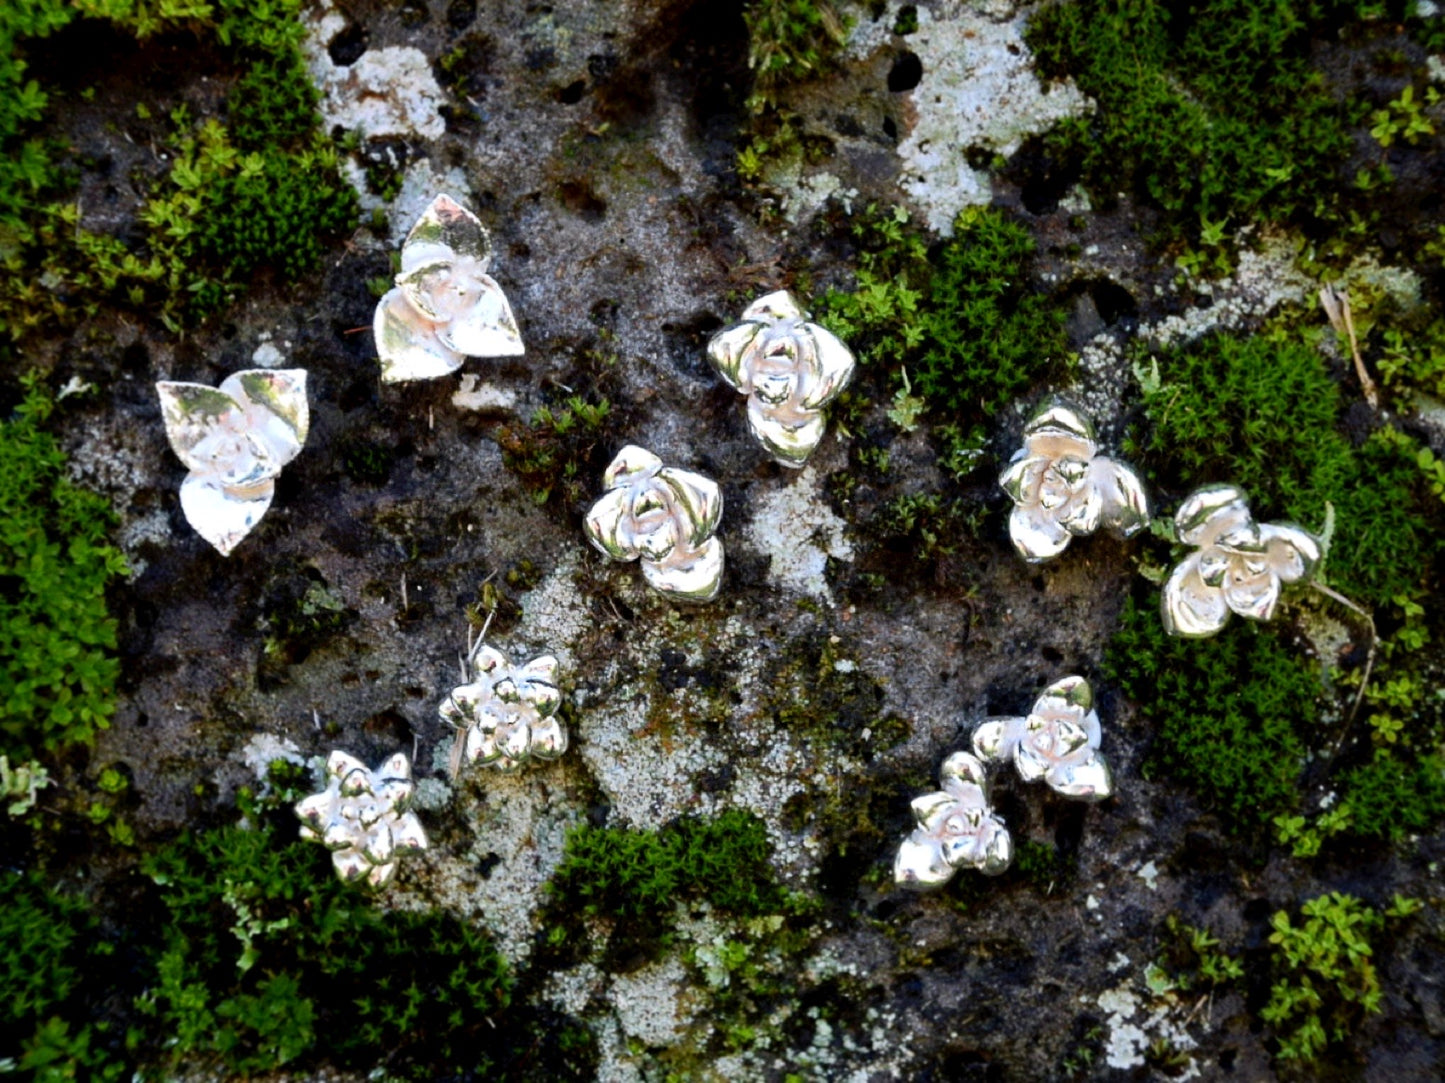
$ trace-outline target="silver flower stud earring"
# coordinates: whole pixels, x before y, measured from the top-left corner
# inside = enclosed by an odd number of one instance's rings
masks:
[[[718,333],[711,340],[706,351],[715,369],[734,389],[748,396],[747,415],[752,434],[777,461],[786,467],[801,467],[823,438],[826,424],[822,411],[850,383],[855,367],[855,357],[833,333],[810,321],[787,291],[776,291],[757,300],[744,311],[741,322]]]
[[[1130,466],[1098,454],[1092,422],[1068,402],[1056,397],[1039,407],[1024,429],[1024,447],[1018,451],[1000,477],[1000,484],[1015,504],[1009,519],[1010,536],[1019,554],[1033,564],[1060,555],[1073,537],[1091,534],[1102,526],[1128,538],[1148,524],[1148,502],[1139,478]]]
[[[1068,676],[1050,685],[1038,698],[1027,718],[989,719],[976,728],[971,738],[975,753],[985,763],[1000,762],[1011,757],[1020,776],[1026,781],[1043,780],[1054,790],[1064,796],[1087,801],[1099,801],[1113,795],[1113,780],[1105,759],[1097,751],[1102,736],[1090,686],[1082,677]]]
[[[471,654],[472,680],[454,689],[438,711],[442,719],[459,729],[462,755],[470,762],[508,772],[520,769],[532,760],[552,760],[561,756],[569,745],[566,731],[557,715],[563,699],[556,683],[557,659],[544,655],[514,669],[499,651],[480,644]]]
[[[303,838],[319,841],[331,851],[334,868],[342,881],[377,891],[386,886],[395,876],[398,856],[427,849],[429,839],[415,814],[409,811],[415,788],[407,755],[398,752],[373,771],[348,753],[333,750],[326,765],[327,789],[302,800],[295,807]]]
[[[306,441],[309,425],[305,370],[257,370],[235,372],[216,387],[177,381],[157,381],[166,433],[173,450],[190,472],[179,489],[182,509],[192,527],[225,556],[249,533],[270,506],[281,468],[297,456]]]
[[[946,758],[940,771],[941,791],[919,796],[911,804],[917,826],[900,846],[893,866],[896,885],[920,889],[937,888],[948,882],[959,868],[970,867],[989,875],[999,875],[1009,867],[1013,854],[1012,839],[1002,820],[991,811],[989,778],[983,763],[971,753],[959,751]]]
[[[584,531],[593,545],[612,559],[621,561],[640,560],[645,580],[657,591],[677,600],[705,602],[717,597],[725,558],[722,544],[714,535],[722,513],[722,494],[714,481],[693,472],[665,466],[655,454],[631,444],[621,450],[604,474],[605,495],[593,505],[584,522]]]
[[[1164,627],[1170,634],[1198,638],[1216,634],[1227,622],[1231,612],[1256,620],[1270,620],[1278,601],[1282,585],[1310,577],[1322,558],[1320,541],[1300,527],[1288,523],[1255,524],[1249,510],[1245,492],[1231,485],[1211,485],[1200,489],[1186,499],[1174,517],[1178,540],[1197,548],[1174,569],[1164,587],[1161,602]]]
[[[396,286],[376,305],[374,332],[384,383],[436,378],[455,372],[467,356],[488,357],[521,355],[524,349],[512,310],[499,285],[487,273],[491,255],[490,238],[478,218],[450,197],[441,194],[428,207],[404,241]]]

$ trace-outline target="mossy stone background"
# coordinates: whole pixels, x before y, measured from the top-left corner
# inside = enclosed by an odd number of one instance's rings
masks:
[[[32,0],[0,10],[0,712],[1,1065],[21,1078],[560,1079],[1437,1079],[1445,1070],[1441,969],[1445,706],[1439,568],[1445,513],[1445,209],[1445,19],[1426,3],[878,2],[671,0],[524,5],[469,0]],[[893,890],[891,857],[942,760],[984,715],[1025,713],[1040,687],[1070,672],[1094,682],[1119,796],[1087,808],[1002,776],[995,792],[1019,856],[997,881],[966,874],[928,897]],[[258,364],[308,369],[313,430],[259,528],[224,560],[186,526],[152,384],[158,378],[206,381]],[[473,360],[452,380],[380,387],[369,326],[407,227],[445,189],[482,215],[529,351],[521,359]],[[1292,589],[1271,625],[1234,621],[1213,641],[1168,640],[1157,619],[1157,582],[1180,552],[1164,524],[1182,497],[1210,480],[1247,486],[1261,519],[1291,519],[1330,537],[1322,591]],[[1039,568],[1015,557],[996,480],[1034,399],[1067,387],[1146,478],[1163,518],[1146,537],[1084,539]],[[703,348],[755,295],[788,287],[859,352],[860,369],[806,470],[765,462]],[[677,609],[586,547],[579,526],[611,455],[632,441],[721,482],[728,579],[713,606]],[[378,900],[345,891],[288,811],[335,746],[369,760],[413,752],[431,848]],[[451,736],[437,714],[467,640],[483,628],[508,656],[559,655],[573,746],[561,762],[509,777],[448,773]],[[1314,295],[1323,281],[1346,289],[1363,363],[1381,387],[1373,408]]]

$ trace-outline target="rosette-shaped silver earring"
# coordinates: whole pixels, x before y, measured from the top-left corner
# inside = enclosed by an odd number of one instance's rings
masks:
[[[604,474],[605,495],[593,505],[584,522],[585,533],[594,546],[612,559],[621,561],[640,560],[645,580],[659,592],[679,600],[705,602],[717,597],[725,558],[722,544],[714,535],[722,512],[722,496],[716,482],[693,472],[665,466],[655,454],[631,444],[618,453]]]
[[[450,197],[441,194],[428,207],[404,241],[396,286],[376,305],[374,332],[384,383],[442,377],[459,369],[466,356],[488,357],[521,355],[524,349],[512,310],[499,285],[487,273],[491,255],[490,238],[478,218]]]
[[[331,851],[334,868],[344,882],[379,891],[395,876],[399,855],[426,850],[429,841],[419,820],[410,808],[415,788],[407,755],[397,752],[373,771],[347,752],[333,751],[327,761],[327,789],[302,800],[295,807],[303,838],[319,841]]]
[[[225,556],[249,533],[270,506],[281,469],[298,455],[307,438],[309,418],[305,370],[257,370],[235,372],[216,387],[177,381],[156,382],[167,436],[175,453],[190,471],[180,488],[181,508],[192,527]]]
[[[1012,758],[1019,775],[1026,781],[1044,780],[1053,790],[1067,797],[1089,801],[1099,801],[1113,795],[1112,775],[1104,758],[1097,752],[1102,735],[1090,685],[1082,677],[1068,676],[1050,685],[1038,698],[1028,716],[986,720],[975,729],[971,740],[976,755],[987,764]]]
[[[946,758],[939,773],[942,790],[913,799],[912,810],[917,826],[900,846],[894,863],[894,878],[897,885],[921,889],[934,888],[947,883],[959,868],[970,867],[989,875],[997,875],[1008,869],[1013,857],[1012,839],[1002,820],[991,809],[989,779],[984,765],[971,753],[959,751]]]
[[[1196,491],[1184,501],[1174,517],[1179,541],[1197,547],[1172,572],[1163,590],[1161,604],[1164,627],[1168,633],[1185,637],[1207,637],[1220,631],[1232,612],[1254,620],[1269,620],[1278,601],[1282,584],[1296,582],[1311,575],[1321,560],[1321,544],[1312,534],[1290,523],[1256,524],[1251,517],[1245,492],[1231,485],[1210,485]]]
[[[1019,554],[1033,564],[1060,555],[1073,537],[1091,534],[1103,526],[1126,538],[1148,525],[1148,502],[1140,479],[1130,466],[1099,454],[1092,422],[1066,400],[1057,397],[1043,403],[1024,428],[1024,447],[1017,451],[1000,477],[1000,484],[1015,504],[1009,519],[1010,536]]]
[[[532,760],[552,760],[561,756],[569,745],[566,731],[557,715],[562,701],[556,682],[557,660],[551,656],[541,656],[521,666],[512,667],[498,650],[481,645],[471,654],[472,680],[454,689],[439,710],[441,718],[461,731],[462,754],[469,762],[509,772],[520,769]]]
[[[850,383],[855,367],[855,357],[833,333],[810,321],[787,291],[776,291],[757,300],[744,311],[741,322],[714,335],[706,350],[715,369],[734,389],[748,396],[747,415],[751,432],[780,464],[800,468],[822,439],[827,425],[822,410]]]

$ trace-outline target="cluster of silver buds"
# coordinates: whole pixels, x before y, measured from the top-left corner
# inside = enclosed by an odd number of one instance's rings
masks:
[[[706,349],[710,362],[729,385],[748,397],[747,416],[751,433],[780,465],[801,468],[821,441],[827,425],[822,410],[846,388],[855,370],[855,357],[841,341],[827,329],[811,322],[788,291],[775,291],[756,300],[743,312],[742,321],[714,335]]]
[[[557,658],[543,655],[521,666],[512,667],[501,652],[479,643],[471,655],[472,679],[453,690],[439,709],[440,717],[458,730],[459,751],[468,762],[506,772],[518,771],[532,761],[557,760],[566,750],[569,739],[558,715],[562,699],[556,680]]]
[[[1090,686],[1082,677],[1069,676],[1053,683],[1040,694],[1028,716],[985,720],[972,733],[972,752],[958,751],[947,757],[940,772],[941,791],[918,797],[911,803],[916,827],[900,846],[893,865],[896,885],[921,889],[943,886],[959,868],[973,868],[991,876],[1003,873],[1011,863],[1014,848],[1007,827],[992,809],[989,766],[1011,758],[1024,781],[1044,780],[1054,791],[1068,798],[1092,802],[1102,801],[1114,793],[1111,773],[1098,748],[1102,736]]]
[[[592,506],[583,523],[586,536],[599,551],[616,561],[640,560],[646,583],[667,597],[680,601],[708,602],[717,596],[725,563],[722,542],[714,536],[723,508],[721,491],[715,482],[697,473],[663,465],[659,456],[632,444],[620,451],[604,473],[605,495]]]
[[[1009,519],[1009,534],[1018,553],[1031,563],[1043,562],[1062,553],[1073,537],[1091,534],[1102,527],[1127,538],[1147,526],[1149,519],[1148,501],[1141,482],[1132,467],[1098,453],[1093,423],[1073,405],[1058,397],[1045,401],[1024,428],[1024,447],[1017,451],[998,481],[1015,504]]]
[[[190,471],[180,487],[180,505],[190,525],[225,557],[251,531],[271,505],[280,470],[300,453],[309,431],[309,405],[306,393],[307,371],[254,369],[233,373],[217,387],[188,382],[160,381],[156,382],[167,437],[174,451]]]
[[[1304,580],[1316,570],[1322,555],[1320,540],[1298,526],[1286,523],[1258,524],[1253,521],[1244,492],[1232,485],[1212,485],[1199,489],[1185,500],[1174,517],[1178,540],[1197,548],[1177,565],[1166,582],[1161,597],[1162,620],[1168,633],[1185,637],[1206,637],[1221,631],[1232,613],[1254,620],[1270,620],[1279,599],[1282,584]]]
[[[454,373],[468,357],[519,356],[525,351],[512,310],[498,283],[487,274],[491,256],[490,236],[478,218],[448,195],[440,195],[434,200],[408,234],[401,251],[401,269],[394,288],[379,301],[374,316],[374,334],[384,383],[436,378]]]
[[[332,751],[326,766],[327,789],[304,799],[295,806],[303,838],[319,841],[331,851],[334,868],[343,882],[379,891],[395,877],[399,856],[424,850],[430,845],[421,823],[410,809],[415,790],[408,757],[399,751],[374,770],[346,752]]]

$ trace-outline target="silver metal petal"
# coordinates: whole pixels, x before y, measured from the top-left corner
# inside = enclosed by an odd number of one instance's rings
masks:
[[[956,794],[944,791],[936,791],[916,798],[909,804],[916,823],[923,830],[931,833],[939,831],[944,820],[960,802]]]
[[[449,195],[443,194],[436,197],[409,232],[402,249],[403,271],[411,270],[422,263],[436,261],[439,252],[449,252],[454,257],[470,257],[485,266],[492,256],[489,234],[478,218]]]
[[[509,303],[499,285],[489,276],[479,275],[472,284],[475,292],[466,308],[437,333],[441,342],[462,354],[479,357],[521,356],[525,350],[516,321]]]
[[[392,825],[393,842],[397,853],[416,853],[429,848],[429,840],[419,819],[415,813],[407,812]]]
[[[309,403],[306,390],[307,372],[302,369],[276,370],[241,370],[226,378],[218,389],[231,396],[243,410],[247,432],[264,443],[268,454],[278,469],[291,461],[300,453],[309,433]]]
[[[1219,484],[1202,487],[1187,497],[1175,514],[1176,536],[1185,544],[1200,546],[1210,544],[1221,532],[1242,521],[1248,521],[1249,515],[1245,493],[1235,486]]]
[[[533,757],[546,760],[556,759],[566,752],[568,745],[568,735],[560,721],[554,717],[545,717],[533,724],[531,731],[531,741],[530,752]]]
[[[1271,567],[1280,580],[1286,583],[1293,583],[1307,578],[1313,574],[1322,557],[1321,547],[1318,539],[1312,534],[1293,524],[1286,523],[1262,524],[1261,531]]]
[[[436,378],[448,375],[460,368],[465,359],[462,354],[443,343],[438,336],[438,324],[428,319],[411,304],[400,288],[395,288],[384,296],[378,304],[374,319],[374,334],[381,365],[382,382],[398,382]]]
[[[700,545],[716,531],[723,511],[722,493],[717,483],[701,474],[673,467],[665,467],[658,471],[658,478],[671,489],[677,509],[683,514],[687,529],[685,535],[689,545]]]
[[[1038,563],[1056,556],[1067,547],[1073,535],[1050,513],[1037,504],[1016,505],[1010,513],[1009,524],[1010,537],[1018,553],[1029,563]]]
[[[788,420],[755,397],[748,402],[747,417],[750,430],[755,438],[781,465],[801,469],[826,434],[826,419],[819,413]]]
[[[707,349],[708,357],[714,368],[730,386],[741,393],[748,394],[752,393],[751,367],[746,363],[753,345],[767,324],[754,320],[745,320],[715,334],[710,340]]]
[[[198,456],[194,453],[197,446],[219,432],[236,432],[244,430],[244,412],[238,402],[222,390],[199,384],[175,381],[157,381],[155,385],[161,405],[166,434],[175,454],[190,471],[209,472],[214,464],[212,455],[204,452]]]
[[[1026,719],[1021,717],[987,719],[973,730],[971,742],[975,755],[984,762],[999,762],[1009,757],[1024,733]]]
[[[945,860],[939,843],[928,839],[910,837],[901,843],[894,862],[894,879],[897,886],[918,889],[931,889],[945,885],[953,876],[956,869]]]
[[[1227,622],[1230,612],[1221,588],[1208,586],[1201,578],[1199,572],[1199,554],[1195,553],[1185,558],[1172,572],[1161,593],[1161,614],[1165,631],[1169,634],[1192,638],[1206,637],[1217,633]]]
[[[1103,515],[1103,495],[1096,486],[1084,483],[1068,502],[1059,509],[1058,517],[1060,525],[1076,536],[1084,536],[1094,533],[1100,525]]]
[[[832,332],[817,324],[805,322],[804,327],[812,337],[814,349],[800,385],[799,399],[802,407],[811,410],[820,410],[838,396],[850,383],[856,369],[856,359],[846,345]]]
[[[1025,426],[1024,433],[1031,452],[1053,458],[1066,454],[1086,460],[1094,456],[1096,449],[1095,430],[1091,420],[1075,405],[1061,396],[1054,396],[1041,403]],[[1031,446],[1034,439],[1073,441],[1062,449],[1036,450]]]
[[[1266,620],[1272,616],[1280,594],[1280,579],[1268,566],[1252,573],[1241,566],[1242,562],[1237,561],[1226,576],[1222,589],[1224,600],[1233,612],[1249,619]]]
[[[1028,741],[1022,741],[1014,747],[1014,761],[1016,769],[1023,781],[1032,782],[1043,779],[1053,765],[1050,759],[1044,757]]]
[[[1102,525],[1126,538],[1133,535],[1148,525],[1150,519],[1149,502],[1141,480],[1129,465],[1098,455],[1091,464],[1090,482],[1100,494],[1103,508]]]
[[[1100,801],[1112,796],[1114,789],[1112,774],[1103,756],[1095,753],[1084,762],[1060,765],[1050,771],[1047,781],[1052,789],[1064,796],[1079,800]]]
[[[710,537],[685,563],[671,562],[664,563],[644,562],[642,568],[645,580],[655,589],[679,600],[703,603],[713,600],[719,592],[724,566],[724,551],[721,541]]]
[[[1011,865],[1013,854],[1011,835],[1001,821],[993,819],[985,823],[981,831],[981,851],[976,868],[985,875],[997,876],[1005,872]]]
[[[778,290],[762,296],[750,304],[743,314],[744,320],[766,320],[771,322],[783,320],[804,318],[806,314],[799,306],[788,290]]]
[[[185,478],[180,488],[180,503],[187,520],[202,537],[225,556],[252,530],[269,508],[274,494],[274,482],[268,480],[245,489],[226,488],[211,478],[192,473]]]
[[[636,445],[627,445],[618,452],[604,473],[603,480],[604,488],[610,490],[622,485],[630,485],[643,478],[655,475],[663,467],[662,459],[649,451]]]
[[[1029,454],[1028,449],[1019,449],[1000,476],[999,483],[1013,502],[1018,505],[1036,503],[1041,480],[1051,461],[1047,457]]]
[[[591,508],[584,520],[584,532],[589,541],[598,549],[613,560],[626,561],[636,559],[639,554],[626,527],[630,524],[631,501],[629,492],[623,487],[606,492]]]

